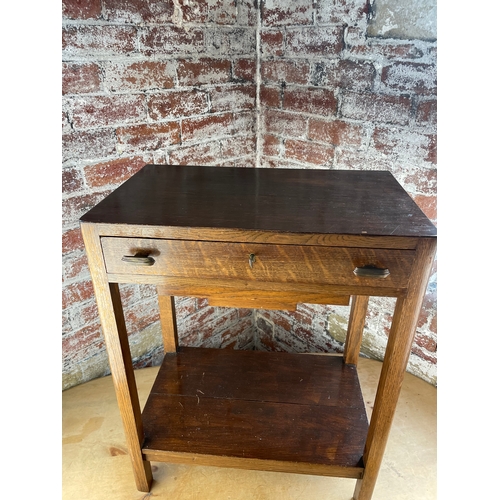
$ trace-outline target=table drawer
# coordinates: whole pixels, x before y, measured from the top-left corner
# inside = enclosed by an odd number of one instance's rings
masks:
[[[148,275],[210,279],[237,279],[251,281],[353,285],[367,285],[376,280],[379,286],[398,287],[405,287],[409,276],[414,258],[414,250],[377,249],[242,243],[208,242],[176,240],[104,237],[101,240],[107,272],[111,274]],[[388,275],[379,275],[382,271],[371,271],[371,268],[387,270]],[[365,267],[368,271],[362,272]]]

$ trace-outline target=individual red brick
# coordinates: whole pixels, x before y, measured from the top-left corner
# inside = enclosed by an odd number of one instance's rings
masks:
[[[71,104],[71,113],[73,125],[76,129],[81,129],[130,123],[135,123],[146,119],[145,97],[142,95],[114,95],[112,96],[95,96],[75,97]]]
[[[255,59],[239,59],[234,62],[233,69],[233,74],[235,79],[238,80],[250,81],[251,82],[255,81],[256,71],[256,63]]]
[[[426,160],[434,164],[438,163],[437,162],[437,135],[433,134],[435,135],[428,135],[429,143],[428,154],[426,158]]]
[[[246,156],[251,155],[255,155],[256,149],[256,141],[255,137],[248,137],[237,136],[228,138],[221,139],[220,143],[221,151],[221,158],[225,160],[227,158]]]
[[[283,108],[287,110],[313,114],[318,114],[324,116],[334,116],[337,112],[337,100],[332,90],[313,87],[305,88],[289,88],[287,87],[284,92],[283,101]]]
[[[288,84],[308,84],[310,68],[308,61],[279,60],[277,61],[263,61],[261,64],[261,76],[264,82],[285,82]]]
[[[271,156],[280,156],[281,139],[273,135],[265,134],[263,137],[262,147],[262,151],[264,155]]]
[[[371,63],[361,62],[357,62],[349,60],[342,60],[334,67],[327,68],[325,77],[327,85],[340,87],[344,89],[361,91],[372,90],[374,80],[376,73],[375,67]]]
[[[236,0],[214,0],[216,1],[209,2],[208,21],[214,23],[221,25],[231,25],[236,23],[237,15],[237,9]]]
[[[409,121],[411,110],[411,99],[407,97],[389,96],[370,93],[363,94],[346,92],[343,97],[343,101],[341,111],[344,117],[366,121],[372,121],[407,125]]]
[[[82,56],[80,57],[119,55],[127,54],[135,52],[135,44],[137,35],[135,27],[121,26],[83,26],[71,26],[63,28],[62,39],[63,56]]]
[[[208,111],[208,104],[206,92],[195,90],[190,91],[178,90],[161,94],[157,94],[149,96],[148,103],[149,114],[152,120],[173,119],[181,117],[205,113]]]
[[[411,60],[420,58],[423,56],[423,52],[413,44],[409,43],[402,43],[394,44],[386,41],[382,42],[379,42],[375,39],[370,39],[369,41],[356,39],[357,33],[355,28],[348,28],[347,41],[348,49],[351,54],[361,56],[382,57],[389,60],[392,59],[402,59]]]
[[[286,34],[286,54],[293,56],[313,57],[321,55],[324,56],[331,56],[339,54],[342,50],[343,46],[343,29],[340,25],[333,27],[316,27],[297,29],[290,28]]]
[[[353,145],[358,147],[361,143],[363,135],[363,127],[360,125],[350,123],[339,120],[333,121],[327,121],[316,119],[311,119],[309,123],[309,138],[314,141],[328,142],[338,146]]]
[[[219,112],[240,109],[255,109],[256,90],[254,85],[236,85],[234,86],[225,86],[217,87],[210,92],[211,110],[213,112]]]
[[[62,68],[62,94],[70,94],[89,93],[99,91],[100,87],[99,66],[94,63],[63,63]]]
[[[417,195],[413,197],[415,202],[424,213],[431,221],[435,221],[437,218],[437,201],[436,196]]]
[[[62,144],[63,160],[74,159],[88,159],[97,158],[110,155],[115,151],[116,138],[113,130],[109,129],[103,129],[94,131],[77,131],[62,135]]]
[[[145,124],[129,127],[121,127],[116,130],[117,140],[118,143],[117,148],[121,151],[147,151],[159,149],[174,144],[180,143],[180,126],[178,122],[168,122],[159,124]]]
[[[260,86],[260,104],[263,106],[278,108],[282,107],[281,106],[281,88],[276,88],[265,86]]]
[[[75,168],[67,168],[62,170],[62,193],[70,193],[78,190],[83,187],[83,180],[79,169]]]
[[[97,19],[101,13],[101,0],[62,0],[62,10],[63,18],[72,19]]]
[[[210,165],[220,161],[220,145],[219,141],[212,141],[207,143],[197,144],[190,146],[175,149],[170,151],[168,156],[167,163],[173,165]]]
[[[62,237],[62,251],[63,255],[70,252],[77,250],[83,250],[84,246],[80,228],[78,227],[76,228],[70,229],[63,232]]]
[[[73,331],[68,335],[63,336],[62,341],[62,349],[63,359],[67,359],[69,357],[74,357],[76,353],[84,349],[95,342],[100,342],[103,348],[104,346],[104,342],[100,330],[100,326],[97,320],[91,325],[87,325],[78,330]]]
[[[173,88],[175,84],[175,68],[171,63],[159,61],[138,61],[129,63],[108,63],[105,67],[105,75],[104,82],[107,88],[112,91],[140,91],[156,89],[166,89]]]
[[[427,95],[436,93],[437,89],[437,77],[435,65],[412,63],[394,63],[394,64],[384,67],[381,74],[381,81],[390,89],[406,92],[414,92],[418,94],[423,94]]]
[[[268,2],[262,2],[262,10],[261,14],[262,20],[262,25],[265,27],[273,26],[296,25],[312,24],[313,18],[313,5],[311,1],[307,0],[295,0],[293,3],[288,0],[274,0],[272,3]]]
[[[232,113],[226,113],[219,115],[210,114],[199,118],[186,119],[182,121],[182,136],[183,142],[197,139],[200,140],[209,137],[224,136],[233,132]]]
[[[152,22],[158,23],[163,22],[170,22],[174,11],[174,6],[172,2],[166,2],[163,0],[128,0],[125,2],[122,0],[102,0],[106,15],[107,21],[131,23],[138,24]]]
[[[417,121],[422,124],[435,125],[437,124],[437,102],[435,99],[430,101],[424,101],[419,103],[417,107],[416,116]]]
[[[320,144],[308,141],[294,140],[289,139],[285,141],[285,158],[294,159],[299,161],[316,165],[326,165],[332,163],[335,148],[332,146]]]
[[[174,26],[154,26],[141,31],[140,41],[143,53],[148,56],[155,55],[181,55],[201,53],[205,49],[204,44],[204,34],[202,30],[193,28],[187,31],[185,29]]]
[[[280,56],[284,55],[284,34],[282,31],[274,30],[265,31],[263,30],[260,36],[260,51],[263,56]]]
[[[62,308],[65,309],[75,304],[91,299],[94,295],[94,291],[92,283],[90,279],[85,280],[63,286],[62,293]]]
[[[307,124],[307,117],[293,113],[288,113],[275,110],[266,110],[264,113],[264,120],[265,132],[276,135],[284,135],[289,137],[302,138],[306,138]]]
[[[133,157],[131,158],[122,158],[85,167],[84,174],[88,185],[92,188],[122,183],[143,167],[147,162],[141,157]]]
[[[206,84],[218,84],[228,82],[231,77],[231,61],[228,59],[202,58],[197,60],[179,60],[177,73],[179,80],[179,85],[184,86],[190,86]]]

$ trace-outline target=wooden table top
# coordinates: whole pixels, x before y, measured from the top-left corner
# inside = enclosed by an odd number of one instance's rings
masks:
[[[436,237],[435,227],[391,174],[387,171],[278,169],[187,166],[147,165],[80,218],[81,222],[199,228],[220,228],[281,232],[329,234]]]

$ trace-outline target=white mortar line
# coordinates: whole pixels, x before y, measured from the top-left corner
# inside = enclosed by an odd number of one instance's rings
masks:
[[[260,69],[261,57],[260,52],[261,30],[261,2],[257,1],[257,15],[256,38],[256,144],[255,167],[259,168],[261,164],[262,152],[262,134],[261,113],[260,92],[261,82]]]

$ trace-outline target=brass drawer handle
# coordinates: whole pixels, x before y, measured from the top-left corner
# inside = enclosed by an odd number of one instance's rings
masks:
[[[249,253],[249,264],[250,268],[253,268],[253,265],[256,259],[256,258],[255,254],[251,253],[250,255]]]
[[[152,257],[144,255],[138,254],[137,254],[133,256],[124,256],[122,257],[122,261],[133,264],[141,266],[152,266],[155,262],[155,261]]]
[[[361,277],[376,278],[386,278],[390,273],[388,268],[378,268],[373,265],[368,265],[361,267],[356,267],[353,272],[357,276]]]

